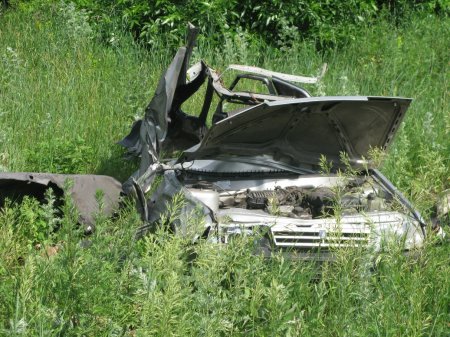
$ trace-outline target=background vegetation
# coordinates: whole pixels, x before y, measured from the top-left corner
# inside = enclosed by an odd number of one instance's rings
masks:
[[[221,70],[229,63],[244,63],[295,74],[316,74],[324,61],[330,69],[319,86],[307,88],[315,95],[378,95],[414,97],[414,101],[381,170],[427,215],[439,194],[450,185],[450,120],[448,91],[450,33],[446,1],[350,1],[346,2],[320,1],[281,2],[219,1],[115,1],[77,1],[73,3],[39,1],[10,1],[10,9],[0,11],[0,169],[6,171],[40,171],[108,174],[124,180],[133,170],[136,163],[123,161],[116,141],[126,134],[134,118],[141,116],[158,80],[183,36],[187,18],[202,27],[204,35],[194,55]],[[141,335],[249,335],[264,336],[305,335],[359,336],[376,335],[441,336],[450,334],[450,250],[448,242],[437,246],[431,243],[412,260],[394,250],[381,254],[370,272],[362,252],[340,252],[337,263],[324,265],[319,280],[313,264],[288,262],[280,256],[268,261],[251,254],[251,243],[242,240],[221,248],[202,242],[192,248],[185,239],[159,232],[138,243],[132,239],[139,222],[131,204],[114,221],[98,216],[97,228],[88,245],[75,225],[76,216],[69,200],[65,203],[65,217],[60,220],[52,210],[29,199],[21,205],[9,205],[0,215],[0,335]],[[201,106],[193,102],[192,114]]]
[[[207,34],[205,38],[216,43],[223,43],[227,37],[242,33],[248,35],[257,40],[261,39],[275,46],[291,46],[292,39],[305,38],[313,40],[321,47],[341,44],[356,37],[359,27],[374,22],[380,16],[387,16],[398,24],[412,11],[418,11],[440,15],[448,15],[450,11],[450,4],[448,0],[352,0],[346,1],[314,0],[258,0],[213,0],[209,1],[191,0],[160,0],[156,1],[138,0],[74,0],[77,7],[86,11],[92,19],[92,23],[107,37],[114,28],[120,27],[132,32],[133,36],[146,44],[153,44],[159,42],[159,37],[164,34],[167,43],[178,45],[184,38],[186,22],[190,21]],[[32,4],[41,2],[36,0],[18,1],[22,4]]]

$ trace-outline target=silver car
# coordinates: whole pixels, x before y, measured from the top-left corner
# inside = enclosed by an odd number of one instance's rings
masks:
[[[196,233],[215,242],[226,244],[235,235],[256,235],[264,252],[285,251],[300,258],[311,259],[326,259],[336,247],[371,247],[376,251],[381,249],[384,241],[393,239],[401,243],[406,251],[422,246],[425,235],[425,222],[405,197],[369,161],[371,149],[387,149],[400,125],[411,102],[408,98],[355,96],[325,97],[313,97],[296,83],[315,83],[322,78],[326,66],[318,77],[304,77],[278,73],[254,67],[233,65],[228,68],[240,72],[228,88],[223,85],[222,76],[202,61],[188,69],[190,55],[195,43],[196,30],[191,26],[186,47],[180,48],[160,82],[142,120],[136,122],[130,133],[121,143],[130,155],[141,156],[141,166],[124,185],[124,191],[136,197],[144,223],[140,235],[161,225],[169,226],[174,232],[185,234],[192,232],[193,215],[202,218],[202,227]],[[197,115],[186,114],[181,107],[204,83],[208,83],[203,106]],[[183,197],[182,211],[169,223],[163,223],[162,219],[174,197],[179,195]],[[267,88],[264,94],[234,90],[240,80],[256,81]],[[168,163],[160,158],[160,152],[170,153],[178,150],[179,157]],[[145,195],[155,184],[155,180],[160,184],[148,200]],[[219,102],[215,109],[211,107],[213,95],[219,96]],[[227,111],[228,103],[233,103],[234,109]],[[209,119],[213,121],[209,128],[205,122]]]

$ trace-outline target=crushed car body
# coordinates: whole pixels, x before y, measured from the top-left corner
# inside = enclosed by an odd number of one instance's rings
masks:
[[[248,73],[239,74],[229,88],[225,88],[220,74],[205,63],[201,61],[189,68],[189,61],[195,44],[198,31],[195,27],[189,26],[187,44],[179,49],[165,73],[160,79],[153,97],[146,109],[144,118],[134,124],[130,133],[119,143],[127,149],[129,155],[141,157],[140,169],[124,184],[125,192],[130,193],[133,189],[133,179],[137,181],[139,185],[145,192],[149,190],[154,177],[154,170],[152,164],[157,163],[161,152],[170,152],[184,150],[199,143],[204,137],[208,129],[207,122],[214,95],[219,96],[219,102],[212,116],[212,123],[214,124],[249,107],[256,106],[265,102],[283,101],[289,98],[306,98],[311,96],[306,90],[293,84],[282,77],[299,82],[313,83],[317,82],[326,70],[326,66],[323,67],[322,72],[318,77],[303,77],[271,72],[260,68],[232,65],[229,69],[245,69]],[[200,112],[196,115],[187,114],[181,110],[182,104],[198,91],[205,82],[207,86],[204,101]],[[244,78],[260,82],[267,87],[269,94],[264,94],[233,90],[237,83]],[[228,102],[236,104],[243,107],[226,112],[223,105]],[[280,77],[273,76],[274,73]]]
[[[378,170],[371,168],[369,151],[374,148],[387,149],[399,127],[411,102],[408,98],[355,96],[314,97],[297,83],[313,84],[319,82],[327,69],[325,64],[316,77],[295,76],[244,65],[230,65],[226,71],[239,71],[231,85],[225,86],[222,75],[202,61],[190,66],[190,60],[198,32],[195,27],[189,26],[186,46],[180,48],[160,80],[142,119],[134,123],[129,134],[118,143],[127,150],[127,155],[141,158],[139,169],[119,188],[117,181],[95,176],[70,176],[74,181],[72,195],[83,202],[78,206],[86,224],[93,223],[92,214],[98,210],[93,193],[97,189],[106,189],[110,214],[117,205],[121,192],[134,197],[144,224],[137,233],[139,237],[159,226],[173,199],[180,194],[183,198],[182,208],[177,217],[166,224],[172,231],[186,235],[193,232],[213,242],[226,244],[235,235],[260,235],[258,240],[265,253],[285,252],[303,259],[329,259],[334,248],[343,247],[369,247],[380,251],[384,240],[393,237],[403,244],[406,251],[422,246],[425,238],[425,222],[411,204]],[[60,188],[65,176],[28,174],[0,174],[1,191],[19,191],[19,185],[36,184],[46,186],[53,184]],[[181,106],[206,85],[203,103],[198,112],[185,113]],[[237,90],[237,84],[244,80],[254,81],[265,87],[265,93]],[[161,154],[177,152],[179,156],[169,162],[162,160]],[[193,217],[202,219],[200,228],[193,229]],[[152,186],[156,190],[147,197]],[[86,179],[96,182],[86,184]]]
[[[233,65],[226,69],[242,71],[227,88],[224,84],[221,75],[201,61],[188,69],[197,31],[191,27],[186,47],[180,48],[160,82],[142,120],[135,123],[129,135],[120,142],[130,155],[141,156],[141,166],[123,186],[126,191],[135,196],[144,222],[139,235],[155,228],[175,196],[181,194],[185,200],[180,216],[168,225],[173,231],[185,234],[190,231],[192,215],[203,218],[202,236],[214,242],[227,243],[234,235],[256,235],[263,232],[261,243],[266,253],[285,251],[303,259],[328,259],[332,250],[337,247],[370,247],[379,251],[385,240],[394,236],[407,251],[422,246],[425,236],[425,222],[411,204],[378,170],[371,168],[369,151],[374,148],[387,149],[399,127],[411,102],[408,98],[352,96],[313,97],[303,88],[294,83],[317,83],[326,71],[326,65],[317,77],[304,77],[278,73],[254,67]],[[198,90],[203,83],[207,83],[203,106],[194,116],[181,111],[181,105]],[[264,94],[234,90],[237,83],[244,78],[262,83],[269,92]],[[162,163],[159,156],[162,151],[169,152],[174,150],[182,151],[179,158],[168,163]],[[157,176],[162,177],[162,181],[149,199],[145,197]],[[330,164],[329,171],[324,173],[320,163],[325,158]],[[213,94],[219,97],[218,106],[211,107]],[[231,102],[238,108],[227,111],[223,106]],[[352,171],[351,177],[341,172]],[[211,126],[206,125],[208,118],[212,121]]]

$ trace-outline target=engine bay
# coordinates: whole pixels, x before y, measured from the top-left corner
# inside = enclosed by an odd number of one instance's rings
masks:
[[[258,210],[271,215],[300,219],[310,219],[334,217],[339,214],[346,215],[379,211],[384,211],[392,209],[393,196],[385,190],[370,176],[358,176],[350,179],[336,176],[307,176],[299,176],[291,179],[229,180],[208,181],[202,180],[193,181],[185,185],[196,197],[216,212],[225,209],[239,209]]]

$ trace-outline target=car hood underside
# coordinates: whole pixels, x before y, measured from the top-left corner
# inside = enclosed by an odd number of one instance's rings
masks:
[[[275,162],[295,167],[305,164],[317,165],[322,154],[337,165],[342,152],[347,153],[351,161],[356,164],[368,156],[369,149],[376,148],[386,149],[393,137],[410,103],[411,99],[399,98],[354,96],[356,97],[323,97],[305,98],[263,103],[236,114],[213,125],[199,144],[185,151],[179,161],[192,161],[198,159],[237,158],[241,157],[268,156]]]

